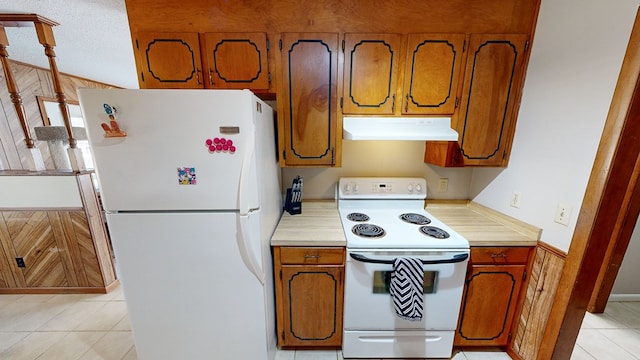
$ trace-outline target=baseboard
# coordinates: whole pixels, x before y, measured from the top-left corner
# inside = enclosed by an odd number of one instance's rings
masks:
[[[609,301],[612,302],[640,302],[640,294],[611,294],[609,297]]]

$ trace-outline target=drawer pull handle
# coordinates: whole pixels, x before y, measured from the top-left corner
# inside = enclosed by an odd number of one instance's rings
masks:
[[[304,257],[306,259],[319,259],[320,257],[320,255],[315,255],[305,254]]]
[[[507,255],[503,253],[499,253],[501,254],[491,254],[491,258],[495,259],[498,258],[506,259],[507,257]]]

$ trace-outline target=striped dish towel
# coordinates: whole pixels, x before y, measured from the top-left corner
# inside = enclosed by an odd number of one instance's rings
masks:
[[[393,265],[393,271],[391,275],[390,286],[390,294],[392,298],[396,315],[403,319],[411,321],[421,321],[424,309],[423,282],[423,276],[424,272],[422,263],[419,259],[411,258],[395,258]]]

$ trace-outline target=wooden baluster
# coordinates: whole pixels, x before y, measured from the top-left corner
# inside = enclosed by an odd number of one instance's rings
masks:
[[[25,111],[23,105],[21,96],[17,85],[9,64],[8,57],[7,47],[9,44],[4,26],[0,26],[0,60],[2,64],[7,85],[11,100],[14,105],[17,115],[25,137],[25,143],[31,154],[32,158],[29,162],[28,168],[31,170],[44,170],[45,166],[38,148],[35,145],[31,137]]]
[[[36,21],[34,23],[39,43],[44,46],[45,52],[49,62],[54,90],[61,112],[64,124],[66,128],[68,136],[68,140],[70,149],[68,151],[73,171],[86,170],[80,149],[77,148],[77,142],[73,135],[73,131],[68,107],[63,89],[61,83],[59,71],[56,64],[54,47],[56,46],[51,24]]]
[[[35,26],[38,39],[41,45],[43,45],[45,49],[45,55],[48,57],[55,95],[58,101],[65,126],[67,130],[69,145],[72,149],[76,147],[76,140],[73,136],[72,126],[70,120],[70,116],[65,96],[61,84],[60,76],[55,59],[55,52],[53,48],[56,46],[51,25],[39,22],[35,22]]]

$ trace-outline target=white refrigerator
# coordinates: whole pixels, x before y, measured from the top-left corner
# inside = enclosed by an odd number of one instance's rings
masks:
[[[101,195],[139,360],[207,359],[270,360],[274,358],[276,344],[272,261],[269,242],[282,212],[279,168],[276,157],[273,110],[248,90],[154,90],[80,89],[78,93],[99,181]]]

